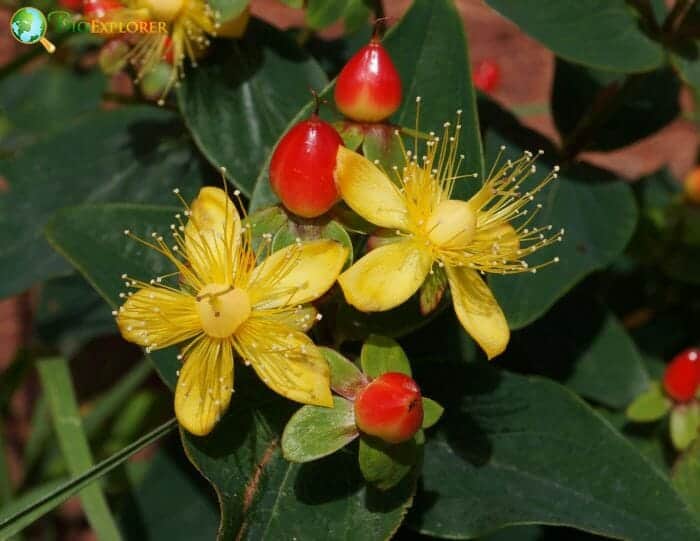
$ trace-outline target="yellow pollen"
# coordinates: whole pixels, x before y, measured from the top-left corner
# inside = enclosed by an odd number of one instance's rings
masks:
[[[215,338],[225,338],[233,335],[240,325],[248,319],[251,313],[251,306],[249,296],[245,290],[224,284],[208,284],[202,288],[196,298],[197,304],[197,310],[204,332],[208,335]]]
[[[148,9],[152,20],[171,22],[175,19],[180,12],[184,4],[185,0],[143,0],[143,6]]]
[[[468,202],[459,200],[445,200],[439,203],[428,219],[425,228],[429,240],[438,247],[448,249],[454,249],[466,247],[471,242],[476,228],[477,216]]]

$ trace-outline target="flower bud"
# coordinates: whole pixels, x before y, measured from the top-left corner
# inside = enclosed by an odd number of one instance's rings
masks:
[[[372,381],[358,393],[354,406],[357,427],[363,432],[379,438],[390,443],[400,443],[413,437],[421,427],[423,420],[423,408],[420,390],[416,382],[410,377],[402,373],[394,372],[389,372],[381,375]]]

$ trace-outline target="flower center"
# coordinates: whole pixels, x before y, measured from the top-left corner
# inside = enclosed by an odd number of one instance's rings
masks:
[[[473,238],[476,227],[476,214],[467,201],[455,200],[445,200],[438,204],[428,220],[426,226],[426,232],[430,241],[435,245],[441,248],[453,249],[462,248],[469,244]]]
[[[184,0],[144,0],[143,4],[149,11],[150,16],[152,20],[168,22],[172,22],[180,12],[184,4]]]
[[[202,288],[196,298],[197,302],[197,309],[204,332],[211,337],[224,338],[231,336],[243,322],[247,320],[251,313],[251,306],[249,297],[246,291],[223,284],[208,284]]]

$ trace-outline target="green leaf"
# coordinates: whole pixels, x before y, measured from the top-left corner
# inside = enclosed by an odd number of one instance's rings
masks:
[[[635,422],[652,422],[661,418],[669,412],[672,406],[672,402],[664,393],[660,383],[655,382],[650,385],[649,389],[638,396],[629,406],[626,411],[626,417]]]
[[[341,18],[348,8],[350,4],[350,0],[308,0],[306,6],[306,22],[309,27],[313,29],[323,29]]]
[[[0,298],[24,290],[35,282],[53,275],[67,273],[68,267],[61,257],[53,252],[41,237],[43,228],[50,215],[59,208],[82,201],[101,202],[126,199],[151,202],[176,201],[170,192],[173,187],[182,186],[184,196],[194,195],[202,177],[201,164],[175,114],[152,107],[123,107],[117,110],[83,116],[80,120],[26,148],[12,159],[1,163],[0,167],[11,188],[0,196],[0,266],[5,269],[0,282]],[[41,189],[37,189],[37,179],[51,179],[41,184]],[[75,155],[78,159],[66,159]]]
[[[149,238],[152,232],[167,234],[174,214],[181,210],[176,207],[165,207],[123,204],[106,204],[63,209],[54,216],[46,228],[47,237],[54,248],[72,264],[114,309],[121,303],[119,293],[124,290],[122,273],[147,281],[156,276],[174,271],[163,256],[122,234],[125,229],[129,229],[142,238]],[[181,365],[173,348],[155,352],[150,356],[163,380],[172,387],[176,380],[176,372]]]
[[[80,475],[60,484],[49,483],[32,493],[30,497],[17,499],[9,506],[0,510],[0,536],[5,539],[14,535],[86,487],[92,484],[123,463],[135,454],[167,434],[177,426],[176,419],[172,418],[125,448],[92,467]]]
[[[0,152],[8,152],[15,151],[55,131],[60,131],[73,122],[81,115],[98,109],[102,100],[102,92],[105,85],[105,77],[100,71],[94,69],[83,73],[53,64],[48,64],[18,76],[4,78],[0,83],[0,120],[4,120],[9,132],[6,136],[0,135]]]
[[[408,481],[384,494],[367,487],[357,465],[356,453],[346,448],[320,460],[305,464],[296,464],[286,461],[281,454],[279,440],[282,429],[293,404],[270,393],[248,370],[238,368],[237,373],[237,391],[228,412],[211,435],[205,438],[198,438],[182,433],[183,441],[187,455],[201,473],[214,485],[222,511],[219,538],[262,541],[285,539],[324,539],[373,540],[387,539],[396,531],[411,500],[414,483]]]
[[[684,453],[681,455],[674,465],[672,473],[672,484],[694,512],[700,518],[700,440],[698,440]]]
[[[444,413],[444,408],[438,403],[436,401],[426,397],[422,397],[422,402],[424,415],[423,419],[422,428],[426,429],[436,424]]]
[[[545,226],[552,225],[555,231],[560,228],[566,229],[563,241],[541,250],[527,259],[531,266],[559,257],[559,263],[544,268],[534,274],[528,272],[515,275],[500,276],[492,275],[489,282],[498,301],[504,311],[512,330],[524,327],[542,315],[562,296],[588,274],[609,264],[626,246],[635,228],[637,216],[636,206],[630,189],[626,183],[619,181],[614,182],[598,180],[602,172],[588,168],[579,167],[560,172],[557,180],[549,184],[535,199],[543,203],[543,208],[532,222],[532,226]],[[491,150],[490,155],[495,155],[503,140],[490,134],[487,147]],[[505,158],[521,155],[518,149],[508,145]],[[540,164],[540,171],[548,165]]]
[[[73,476],[77,476],[90,469],[93,464],[93,458],[82,424],[67,362],[64,358],[46,358],[38,361],[37,365],[43,389],[46,394],[57,438],[69,471]],[[92,528],[100,539],[111,540],[120,540],[121,536],[111,513],[104,494],[99,483],[94,483],[79,492],[83,509]]]
[[[312,461],[330,455],[353,441],[359,434],[355,422],[354,403],[339,396],[333,396],[333,408],[326,408],[318,406],[307,405],[301,408],[291,417],[284,430],[281,442],[283,457],[292,462],[302,463]]]
[[[663,60],[663,50],[660,44],[653,41],[642,31],[639,15],[626,0],[588,0],[584,2],[577,0],[521,0],[514,2],[507,0],[486,0],[489,5],[514,22],[524,31],[566,60],[600,69],[628,73],[650,71],[660,66]]]
[[[469,539],[505,526],[532,523],[568,526],[605,536],[640,541],[660,539],[694,539],[700,535],[698,524],[689,513],[663,474],[643,457],[629,442],[588,406],[565,388],[549,380],[525,377],[494,369],[481,363],[442,366],[432,363],[433,384],[442,390],[441,400],[445,400],[446,414],[438,426],[436,437],[427,440],[424,455],[422,490],[418,493],[409,524],[421,533],[440,537]]]
[[[631,144],[658,131],[678,117],[680,111],[678,97],[680,85],[673,72],[667,68],[640,75],[626,77],[613,72],[596,70],[573,64],[557,59],[552,97],[552,112],[556,124],[565,141],[573,135],[577,127],[585,125],[590,117],[604,107],[610,108],[605,118],[596,126],[596,130],[585,150],[611,150]]]
[[[557,304],[547,315],[525,329],[515,334],[507,352],[508,366],[516,370],[550,376],[566,384],[581,395],[609,408],[622,409],[649,387],[650,380],[642,356],[627,331],[609,309],[596,300],[597,293],[592,282],[588,281],[576,288]]]
[[[129,499],[120,512],[120,522],[125,538],[134,540],[173,541],[211,540],[216,538],[219,515],[214,493],[208,485],[194,469],[184,456],[179,441],[175,440],[166,447],[160,449],[149,465],[144,478],[138,485],[133,487]]]
[[[459,152],[465,155],[462,171],[479,173],[481,178],[485,172],[478,123],[475,94],[471,79],[471,66],[463,23],[451,0],[416,0],[400,22],[386,37],[383,43],[391,56],[401,76],[405,97],[403,107],[392,117],[398,125],[415,127],[416,96],[421,96],[420,128],[424,131],[440,130],[444,121],[453,121],[457,110],[462,109],[462,136]],[[455,197],[466,198],[472,191],[466,183],[461,183],[456,187]]]
[[[227,177],[248,197],[252,196],[256,182],[267,182],[267,160],[279,137],[302,106],[310,100],[309,88],[322,89],[327,83],[325,75],[315,61],[300,50],[291,38],[253,18],[247,33],[241,41],[218,41],[208,56],[183,81],[178,90],[178,102],[186,123],[202,153],[216,167],[225,166]],[[266,195],[263,206],[275,200],[267,183],[264,188]]]
[[[700,426],[700,406],[697,402],[693,402],[686,404],[676,404],[671,411],[670,422],[670,430],[671,440],[675,448],[680,451],[684,451],[697,439]]]
[[[392,444],[363,434],[360,439],[358,458],[361,472],[366,481],[380,490],[388,490],[395,486],[408,474],[418,461],[418,446],[414,438],[400,444]]]
[[[62,355],[70,358],[86,343],[93,338],[108,334],[115,334],[117,331],[113,316],[111,316],[109,308],[99,296],[82,277],[75,274],[48,280],[42,287],[36,317],[37,332],[44,342],[57,345]]]
[[[361,351],[360,361],[362,369],[365,375],[371,378],[376,378],[382,374],[389,372],[399,372],[411,376],[412,374],[409,360],[400,345],[394,340],[385,336],[375,335],[371,335],[364,344]]]
[[[331,387],[334,392],[350,400],[354,400],[357,392],[367,384],[367,379],[357,366],[351,361],[336,351],[326,347],[319,347],[322,353],[329,365],[331,373]]]

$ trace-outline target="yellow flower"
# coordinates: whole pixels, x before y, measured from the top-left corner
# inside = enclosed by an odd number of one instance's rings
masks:
[[[172,66],[169,79],[158,103],[162,105],[165,97],[171,89],[184,75],[184,64],[187,57],[194,67],[210,45],[210,36],[234,38],[241,37],[245,31],[249,18],[249,11],[247,7],[236,19],[220,24],[218,17],[205,0],[128,0],[128,7],[111,17],[115,20],[149,21],[157,24],[164,23],[167,33],[153,33],[135,34],[135,42],[126,54],[117,59],[116,65],[122,67],[129,61],[136,71],[136,82],[142,79],[167,57],[172,58]]]
[[[225,191],[205,186],[184,214],[190,218],[186,223],[177,215],[178,224],[171,225],[173,241],[169,244],[161,235],[153,234],[153,242],[138,239],[129,230],[125,232],[163,255],[174,265],[176,272],[144,283],[124,275],[127,286],[137,290],[123,295],[127,300],[116,313],[119,329],[125,338],[151,351],[187,341],[179,357],[184,360],[175,391],[175,411],[180,424],[191,433],[201,435],[209,433],[229,404],[233,388],[233,362],[235,354],[253,368],[261,379],[275,392],[298,402],[332,407],[328,366],[322,355],[305,332],[319,317],[309,303],[323,294],[333,285],[348,255],[346,248],[334,241],[322,240],[296,244],[273,253],[256,267],[256,255],[251,248],[250,228],[241,226],[239,215]]]
[[[534,199],[534,195],[556,176],[556,170],[530,191],[522,192],[522,183],[535,171],[534,156],[528,152],[515,161],[508,161],[497,170],[493,170],[478,192],[468,201],[450,199],[456,181],[465,176],[458,173],[463,157],[458,154],[461,111],[454,128],[446,122],[442,138],[431,134],[425,145],[425,155],[418,157],[418,142],[414,142],[415,151],[404,151],[405,163],[403,168],[394,167],[394,181],[366,158],[344,147],[338,149],[335,177],[340,193],[348,205],[363,218],[378,226],[395,230],[399,240],[371,251],[340,276],[338,280],[348,302],[360,310],[368,312],[389,310],[406,301],[420,288],[429,273],[445,272],[450,288],[455,311],[463,327],[480,345],[490,359],[504,351],[509,340],[510,332],[504,315],[489,288],[479,274],[490,273],[501,274],[531,272],[558,259],[532,267],[523,259],[537,250],[562,238],[563,230],[550,236],[551,227],[533,227],[529,225],[537,211],[529,214],[525,207]]]

